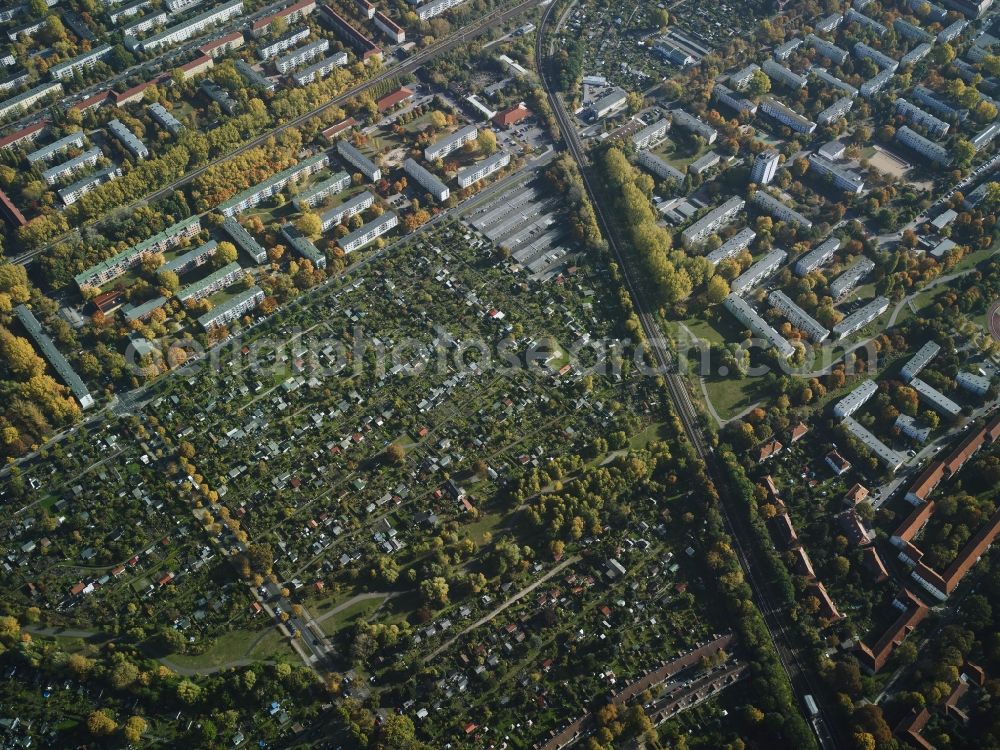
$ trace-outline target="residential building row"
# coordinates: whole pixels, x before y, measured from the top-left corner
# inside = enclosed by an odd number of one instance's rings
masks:
[[[88,409],[94,405],[94,400],[87,387],[68,361],[45,331],[30,309],[21,303],[14,310],[16,316],[44,357],[59,377],[68,387],[82,409]]]
[[[787,253],[780,249],[773,249],[760,260],[751,265],[747,270],[733,280],[730,284],[731,291],[736,294],[741,294],[755,287],[768,277],[775,273],[782,265],[787,257]]]
[[[450,195],[450,189],[436,176],[413,159],[408,157],[404,162],[404,171],[433,197],[439,203],[447,200]]]
[[[101,286],[139,265],[144,257],[151,254],[163,252],[177,245],[186,239],[195,235],[201,230],[199,216],[192,216],[133,246],[103,261],[75,276],[75,282],[79,288]]]
[[[812,222],[801,214],[765,191],[758,189],[753,196],[754,205],[762,211],[777,220],[796,225],[804,229],[812,228]]]
[[[845,317],[832,328],[835,339],[842,339],[855,333],[876,319],[888,309],[890,301],[886,298],[879,296]]]
[[[398,225],[398,217],[393,211],[387,211],[380,216],[364,225],[355,231],[338,240],[338,244],[345,253],[349,253],[366,245],[385,234]]]
[[[478,162],[458,170],[456,179],[460,187],[467,188],[506,167],[510,164],[510,152],[500,151]]]
[[[830,237],[819,245],[808,252],[797,260],[793,268],[794,273],[799,276],[804,276],[820,267],[829,261],[834,255],[839,248],[841,243],[839,239],[835,237]]]
[[[746,203],[743,198],[734,196],[721,205],[711,210],[684,230],[681,234],[683,243],[688,246],[702,242],[723,226],[733,220],[744,208]]]
[[[756,336],[767,341],[770,346],[774,348],[785,358],[791,357],[795,352],[794,346],[760,316],[754,308],[742,297],[735,292],[726,297],[723,304],[726,309],[752,332]]]
[[[326,167],[329,163],[329,157],[325,152],[307,158],[292,166],[281,171],[259,184],[245,190],[219,206],[217,210],[225,216],[232,217],[258,204],[263,200],[277,194],[288,184],[308,176]]]

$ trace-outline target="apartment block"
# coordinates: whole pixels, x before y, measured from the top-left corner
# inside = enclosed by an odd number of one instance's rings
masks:
[[[671,116],[673,125],[679,127],[695,134],[701,137],[710,145],[714,143],[717,138],[718,134],[717,130],[697,117],[688,113],[682,109],[672,109]]]
[[[955,21],[940,31],[937,35],[936,40],[940,44],[952,41],[961,35],[969,24],[965,19]]]
[[[113,119],[107,123],[107,130],[135,159],[140,160],[145,159],[149,157],[149,151],[143,142],[127,127],[119,119]]]
[[[303,66],[321,56],[329,49],[329,41],[326,39],[321,39],[298,48],[279,58],[275,62],[275,67],[279,73],[285,74],[296,68]]]
[[[139,265],[144,257],[151,254],[163,252],[179,244],[185,239],[196,235],[201,229],[199,216],[192,216],[133,246],[103,261],[75,276],[75,281],[78,287],[93,286],[101,286]]]
[[[84,168],[94,166],[102,155],[101,149],[94,147],[74,158],[54,166],[42,172],[42,176],[48,185],[52,185]]]
[[[340,171],[301,192],[293,199],[293,203],[297,209],[301,211],[307,208],[314,207],[330,196],[341,192],[351,185],[351,177],[346,171]]]
[[[122,20],[138,14],[143,10],[152,6],[154,0],[134,0],[134,1],[108,12],[108,17],[113,24],[119,24]]]
[[[851,8],[846,11],[844,15],[844,19],[848,24],[855,23],[874,32],[878,36],[882,36],[889,30],[886,26],[863,14]]]
[[[921,43],[905,54],[900,59],[900,65],[904,67],[915,64],[928,55],[932,49],[932,43]]]
[[[316,0],[301,0],[291,4],[273,14],[257,20],[251,26],[251,36],[262,37],[276,20],[281,19],[290,24],[306,17],[316,9]]]
[[[204,330],[208,331],[213,328],[227,324],[254,310],[265,299],[264,291],[258,286],[253,286],[199,317],[198,321]]]
[[[84,144],[84,133],[81,131],[66,136],[27,155],[27,160],[29,164],[33,165],[50,161],[52,157],[59,155],[71,148],[82,148]]]
[[[216,270],[204,278],[177,291],[177,298],[184,303],[201,299],[224,289],[232,284],[244,275],[244,271],[238,262],[233,262]]]
[[[955,376],[956,384],[961,388],[976,396],[981,397],[985,396],[989,390],[991,382],[989,378],[965,371],[961,371]]]
[[[510,161],[510,153],[503,151],[499,151],[494,155],[459,170],[456,175],[456,179],[460,187],[466,188],[509,165]]]
[[[668,164],[659,157],[647,150],[639,152],[636,156],[636,163],[650,172],[662,180],[671,180],[679,183],[684,181],[685,175],[674,167]]]
[[[447,135],[425,148],[424,153],[425,159],[430,162],[443,157],[477,138],[478,134],[478,128],[474,125],[469,125],[461,128],[453,133]]]
[[[84,195],[105,183],[116,179],[123,174],[120,168],[112,166],[96,172],[81,179],[58,191],[60,198],[66,206],[72,205]]]
[[[864,179],[854,171],[838,164],[814,153],[809,155],[810,172],[814,172],[822,178],[829,180],[835,188],[850,194],[860,194],[864,189]]]
[[[873,96],[883,89],[891,80],[894,75],[894,71],[888,69],[884,69],[861,85],[859,90],[862,96],[869,98]]]
[[[215,240],[211,240],[178,256],[162,265],[159,270],[164,271],[170,271],[182,275],[208,262],[217,252],[218,244]]]
[[[403,170],[411,177],[439,203],[447,200],[451,192],[439,177],[426,169],[414,159],[407,158],[403,163]]]
[[[174,25],[158,33],[136,43],[135,48],[144,53],[156,51],[182,42],[193,37],[207,29],[243,14],[244,10],[243,0],[230,0],[230,1],[202,13],[188,20]]]
[[[257,54],[260,60],[265,61],[295,47],[308,38],[311,32],[307,26],[302,27],[290,30],[278,38],[268,43],[259,46]]]
[[[858,89],[833,75],[829,73],[826,69],[819,67],[813,67],[810,72],[816,78],[831,87],[843,91],[847,96],[855,97],[860,93]]]
[[[782,84],[795,91],[805,87],[806,83],[806,77],[793,72],[784,66],[777,63],[773,60],[765,60],[761,67],[770,79]]]
[[[666,135],[670,127],[670,123],[665,117],[643,128],[637,133],[632,136],[632,143],[636,151],[648,148],[649,146],[662,140]]]
[[[896,132],[896,140],[933,162],[945,166],[951,164],[951,158],[946,149],[942,146],[915,132],[907,126],[902,126]]]
[[[159,26],[166,24],[169,18],[166,12],[160,11],[154,11],[134,20],[129,22],[122,27],[121,31],[124,37],[133,37],[131,44],[134,44],[136,39],[147,32]]]
[[[387,233],[398,224],[398,217],[394,212],[388,211],[355,231],[338,240],[338,244],[346,254],[360,248]]]
[[[830,59],[835,65],[841,65],[848,59],[848,52],[834,44],[819,37],[811,33],[806,36],[806,43],[815,49],[820,56]]]
[[[855,413],[878,391],[878,387],[874,380],[867,379],[854,389],[834,406],[833,412],[835,417],[842,418],[849,417]]]
[[[941,138],[948,134],[950,125],[915,105],[900,97],[894,103],[896,113],[902,115],[909,123],[923,127],[933,138]]]
[[[893,72],[898,68],[899,63],[893,58],[877,50],[862,42],[857,42],[853,48],[853,54],[860,59],[871,59],[881,70],[889,70]]]
[[[681,233],[683,244],[688,246],[696,244],[705,240],[723,226],[732,221],[745,207],[745,199],[738,197],[732,197],[720,206],[708,212]]]
[[[928,340],[902,368],[900,374],[903,381],[908,383],[914,378],[937,356],[940,351],[940,346],[934,340]]]
[[[734,293],[727,296],[723,303],[725,308],[757,337],[763,339],[780,353],[785,358],[791,357],[795,352],[794,346],[760,316],[752,306],[740,296]]]
[[[769,148],[757,154],[752,165],[750,177],[751,181],[759,185],[767,185],[774,179],[780,162],[780,155],[775,149]]]
[[[887,446],[866,428],[851,417],[846,417],[843,421],[844,425],[852,435],[862,443],[870,452],[874,454],[889,471],[895,473],[904,462],[905,457],[901,454]]]
[[[894,427],[900,431],[904,436],[921,444],[925,443],[929,437],[931,432],[931,428],[925,425],[921,425],[917,420],[910,416],[905,414],[899,414],[894,423]]]
[[[732,237],[727,240],[717,248],[706,255],[706,259],[715,267],[720,262],[735,256],[747,249],[756,236],[756,232],[749,227],[745,227]]]
[[[768,294],[768,303],[784,315],[792,325],[800,330],[814,343],[822,343],[829,335],[829,330],[821,324],[798,305],[782,291],[776,290]]]
[[[921,86],[915,86],[912,92],[913,98],[923,106],[935,112],[939,115],[946,118],[961,117],[961,112],[957,109],[946,103],[937,97],[931,90]]]
[[[889,308],[889,299],[880,296],[848,315],[833,327],[833,334],[836,339],[842,339],[855,333],[876,319]]]
[[[212,101],[219,105],[220,109],[228,115],[233,115],[237,110],[239,105],[237,101],[232,98],[226,90],[211,80],[206,78],[199,85],[199,90]],[[236,68],[239,69],[238,63]]]
[[[421,0],[406,0],[410,5],[415,6],[417,14],[421,21],[425,21],[461,4],[465,0],[431,0],[421,3]]]
[[[376,202],[373,193],[366,191],[330,209],[320,215],[322,226],[324,232],[369,208]]]
[[[217,58],[224,55],[233,50],[238,49],[244,46],[245,40],[242,32],[238,31],[234,31],[212,40],[200,46],[198,51],[213,58]]]
[[[337,150],[339,154],[345,161],[356,169],[370,182],[376,182],[381,179],[381,173],[380,169],[354,146],[344,139],[340,139],[337,143]]]
[[[176,135],[183,129],[183,125],[167,110],[160,103],[153,103],[147,109],[152,119],[171,134]]]
[[[754,205],[762,211],[777,220],[796,225],[805,229],[811,229],[812,222],[799,213],[765,191],[757,190],[753,198]]]
[[[0,119],[24,112],[37,103],[52,97],[62,95],[63,87],[61,83],[57,81],[43,83],[16,96],[0,102]]]
[[[381,31],[393,42],[397,44],[401,44],[405,42],[405,31],[384,13],[380,11],[376,11],[373,16],[374,25]]]
[[[741,294],[755,287],[768,277],[775,273],[782,265],[787,257],[787,253],[779,249],[774,249],[769,252],[760,260],[751,265],[746,271],[731,282],[730,287],[733,294]]]
[[[267,261],[267,252],[239,222],[235,218],[227,217],[223,223],[223,228],[233,241],[236,246],[252,258],[256,263],[261,264]]]
[[[346,65],[348,58],[346,52],[338,52],[293,74],[293,79],[298,86],[304,86],[326,77],[338,67]]]
[[[830,237],[818,246],[814,248],[798,259],[793,267],[794,273],[799,276],[804,276],[828,262],[833,256],[839,248],[841,243],[839,239],[835,237]]]
[[[323,153],[315,155],[281,171],[259,184],[243,191],[219,206],[217,210],[225,216],[232,217],[254,206],[258,205],[261,201],[278,193],[288,184],[308,176],[326,167],[329,162],[327,154]]]
[[[357,29],[347,20],[327,5],[321,5],[320,20],[340,35],[355,51],[363,61],[373,56],[381,57],[382,51],[371,39]]]
[[[782,61],[787,60],[795,50],[802,46],[803,40],[798,38],[794,38],[774,48],[773,53],[772,54],[775,60]]]
[[[258,87],[267,92],[273,93],[277,87],[275,83],[259,72],[251,65],[241,59],[236,59],[235,66],[237,71],[250,85]]]
[[[853,106],[854,99],[850,96],[844,96],[833,103],[822,111],[817,117],[818,124],[823,125],[828,125],[846,116]]]
[[[756,114],[758,108],[756,103],[737,94],[726,86],[718,83],[713,88],[713,95],[717,101],[727,106],[738,113]]]
[[[291,224],[285,224],[282,228],[282,234],[288,243],[296,253],[305,259],[310,261],[315,268],[324,269],[327,265],[326,255],[316,247],[314,243],[300,232]]]
[[[83,54],[52,66],[49,70],[50,76],[56,80],[62,80],[71,77],[77,72],[94,66],[112,51],[112,46],[105,44]]]
[[[955,402],[929,384],[918,377],[915,377],[909,381],[909,386],[916,391],[921,401],[928,405],[943,416],[954,419],[961,413],[961,407]]]
[[[765,97],[760,101],[759,109],[763,112],[779,122],[787,126],[795,132],[809,134],[815,131],[817,124],[797,113],[782,103],[772,97]]]
[[[94,401],[85,384],[42,327],[39,321],[25,305],[21,304],[16,307],[14,311],[16,316],[46,360],[61,379],[68,387],[82,409],[88,409],[94,405]]]
[[[838,300],[844,297],[857,286],[857,284],[875,268],[875,264],[870,260],[862,256],[856,259],[852,265],[832,282],[829,286],[830,293],[834,300]]]
[[[844,20],[844,16],[838,13],[834,13],[817,22],[814,26],[815,31],[818,33],[831,33],[837,30]]]
[[[729,77],[730,84],[737,90],[743,90],[749,83],[753,75],[760,67],[755,64],[750,64]]]

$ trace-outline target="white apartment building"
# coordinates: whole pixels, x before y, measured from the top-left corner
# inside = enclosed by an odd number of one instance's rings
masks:
[[[355,231],[338,240],[338,245],[343,249],[345,253],[349,253],[373,241],[379,237],[387,233],[398,224],[398,217],[394,212],[388,211]]]
[[[829,335],[829,331],[814,318],[798,305],[782,291],[777,290],[770,293],[768,297],[768,303],[784,315],[792,325],[800,330],[814,343],[822,343]]]
[[[780,162],[780,154],[774,149],[769,148],[758,153],[754,160],[751,170],[750,180],[759,185],[767,185],[774,179]]]
[[[478,128],[474,125],[467,125],[452,133],[447,135],[425,148],[424,153],[425,159],[430,162],[443,157],[461,147],[465,144],[475,140],[478,136]]]
[[[492,156],[459,170],[455,176],[460,187],[466,188],[509,165],[510,161],[510,153],[501,151]]]
[[[757,190],[753,198],[755,206],[775,219],[800,226],[805,229],[810,229],[813,223],[798,212],[763,190]]]
[[[450,195],[450,189],[435,175],[411,158],[407,158],[404,162],[404,171],[422,187],[439,203],[447,200]]]
[[[845,271],[832,282],[829,286],[830,293],[834,300],[838,300],[842,298],[857,286],[857,284],[875,268],[875,264],[868,258],[861,256]]]
[[[772,97],[766,97],[761,100],[759,107],[763,112],[779,122],[787,126],[795,132],[809,134],[815,131],[817,124],[797,113]]]
[[[730,285],[732,293],[741,294],[755,287],[781,267],[787,257],[787,253],[779,249],[774,249],[767,253],[763,258],[752,265],[742,274],[733,280]]]
[[[896,140],[920,154],[932,162],[945,166],[951,164],[951,158],[946,149],[942,146],[915,132],[907,126],[902,126],[896,132]]]
[[[810,172],[814,171],[824,179],[829,179],[834,187],[844,192],[857,195],[864,191],[864,179],[857,173],[836,163],[814,153],[809,155]]]
[[[720,206],[708,212],[681,233],[683,244],[689,246],[702,242],[724,225],[732,221],[745,207],[745,200],[740,197],[732,197]]]
[[[663,180],[672,180],[679,183],[684,181],[685,176],[683,172],[668,164],[659,157],[648,150],[642,150],[636,156],[636,163],[658,177]]]
[[[830,237],[818,246],[805,254],[796,262],[793,268],[794,273],[799,276],[803,276],[818,268],[828,262],[839,248],[841,243],[839,239],[835,237]]]
[[[756,232],[749,227],[745,227],[717,248],[706,255],[706,259],[714,266],[722,261],[735,256],[747,249],[752,242],[756,237]]]
[[[738,294],[729,294],[723,302],[724,307],[756,336],[766,341],[785,358],[791,357],[795,352],[794,346],[760,316],[752,306]]]
[[[842,339],[853,334],[876,319],[889,308],[889,299],[879,296],[870,302],[844,318],[832,328],[835,339]]]

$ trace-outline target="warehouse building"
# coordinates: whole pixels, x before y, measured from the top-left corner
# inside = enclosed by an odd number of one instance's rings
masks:
[[[617,87],[589,106],[590,115],[594,119],[600,119],[617,112],[625,108],[627,101],[627,93],[622,89]]]

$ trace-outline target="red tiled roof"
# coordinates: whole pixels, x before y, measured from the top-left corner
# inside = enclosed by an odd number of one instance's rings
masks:
[[[111,93],[111,89],[107,89],[75,103],[71,105],[69,109],[81,112],[103,105],[107,102]]]
[[[405,87],[401,87],[400,89],[379,99],[376,103],[379,112],[384,112],[413,96],[413,91]]]
[[[0,205],[5,216],[10,222],[18,227],[26,225],[27,221],[21,212],[5,193],[4,191],[0,190]]]
[[[344,131],[357,124],[357,121],[352,117],[348,117],[348,118],[336,124],[329,127],[322,132],[323,137],[328,140],[330,140]]]
[[[48,121],[44,119],[8,135],[0,139],[0,149],[5,149],[20,142],[20,141],[37,137],[38,133],[48,125]]]
[[[880,638],[871,649],[863,643],[859,643],[858,649],[863,657],[859,660],[875,673],[882,668],[894,649],[900,645],[910,633],[929,614],[929,608],[907,589],[903,589],[902,596],[907,604],[907,609]]]
[[[243,37],[242,32],[236,31],[207,42],[197,49],[204,54],[208,54],[212,51],[220,47],[228,45]]]
[[[529,117],[532,113],[522,102],[496,114],[492,120],[500,127],[509,127]]]

